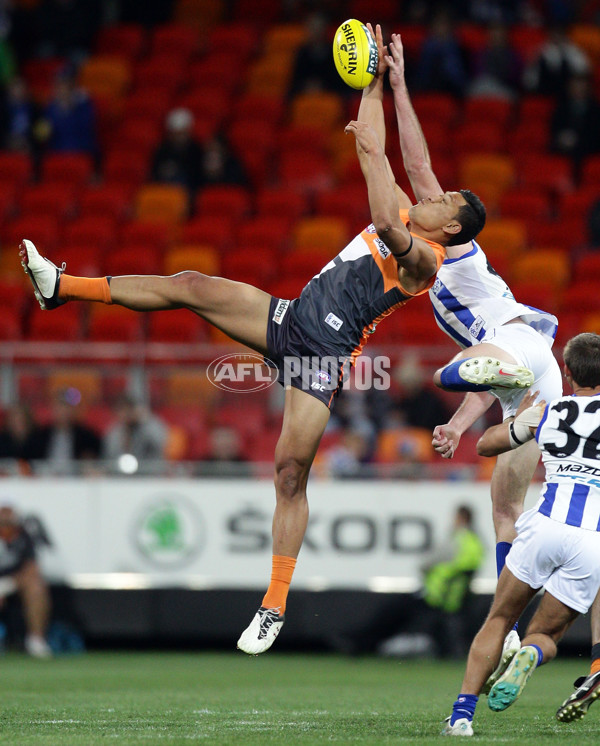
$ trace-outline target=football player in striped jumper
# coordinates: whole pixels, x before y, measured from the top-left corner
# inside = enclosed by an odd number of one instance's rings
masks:
[[[537,392],[525,396],[515,419],[489,428],[476,445],[481,456],[493,456],[514,449],[535,438],[540,448],[545,469],[545,481],[536,505],[522,514],[516,524],[517,535],[507,556],[489,615],[471,645],[462,686],[443,733],[447,735],[473,735],[472,721],[479,694],[500,656],[505,636],[542,586],[545,592],[527,629],[519,650],[489,692],[488,705],[494,711],[503,711],[518,698],[535,669],[556,657],[558,642],[579,614],[587,613],[600,588],[600,334],[582,333],[569,340],[564,351],[564,374],[574,394],[533,405]],[[585,710],[594,699],[588,698]]]
[[[452,458],[463,433],[498,399],[502,407],[503,420],[512,419],[524,394],[523,386],[533,386],[547,402],[563,394],[560,370],[551,350],[558,323],[554,315],[518,302],[502,278],[491,267],[483,250],[474,239],[459,245],[448,246],[446,258],[429,293],[436,322],[462,349],[449,364],[436,371],[433,381],[443,389],[468,392],[448,423],[434,428],[433,447],[444,458]],[[393,34],[386,58],[394,99],[404,164],[416,197],[422,201],[437,199],[442,190],[433,171],[427,145],[405,83],[403,51],[400,35]],[[539,449],[534,441],[498,457],[491,483],[492,512],[496,537],[496,556],[498,577],[515,535],[514,523],[522,512],[525,496],[539,460]],[[486,686],[490,687],[519,648],[519,638],[515,629],[507,637],[501,662]]]

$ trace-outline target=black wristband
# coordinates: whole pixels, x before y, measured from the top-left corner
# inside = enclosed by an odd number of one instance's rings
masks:
[[[395,259],[401,258],[405,256],[412,250],[413,246],[413,238],[411,234],[410,238],[410,242],[408,248],[403,252],[399,254],[394,254]]]
[[[524,442],[519,439],[515,434],[514,421],[512,421],[509,425],[509,431],[510,435],[516,444],[522,445]]]

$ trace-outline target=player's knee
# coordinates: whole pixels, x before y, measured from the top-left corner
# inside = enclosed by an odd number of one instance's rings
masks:
[[[301,459],[291,456],[287,456],[282,458],[277,458],[275,466],[275,483],[277,499],[292,500],[304,495],[306,482],[310,465]]]
[[[177,301],[185,305],[192,305],[197,306],[207,299],[211,288],[211,284],[215,279],[194,270],[186,270],[174,275],[169,278],[171,285],[174,297]]]

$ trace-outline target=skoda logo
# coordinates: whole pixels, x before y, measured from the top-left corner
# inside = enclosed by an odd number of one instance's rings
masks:
[[[143,556],[157,566],[165,569],[185,566],[191,562],[201,550],[205,540],[205,527],[201,514],[190,500],[180,495],[167,494],[153,498],[146,503],[136,517],[133,529],[133,540],[136,547]]]

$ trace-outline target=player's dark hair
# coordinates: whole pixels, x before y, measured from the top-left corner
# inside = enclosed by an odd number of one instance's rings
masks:
[[[456,219],[461,225],[461,231],[451,237],[447,244],[449,246],[457,245],[467,243],[476,237],[485,225],[486,215],[486,209],[480,198],[469,190],[459,190],[460,194],[463,196],[467,203],[459,208]]]
[[[563,356],[564,361],[571,373],[574,382],[580,386],[594,388],[600,385],[600,335],[593,333],[585,332],[575,336],[568,341],[564,349]]]

